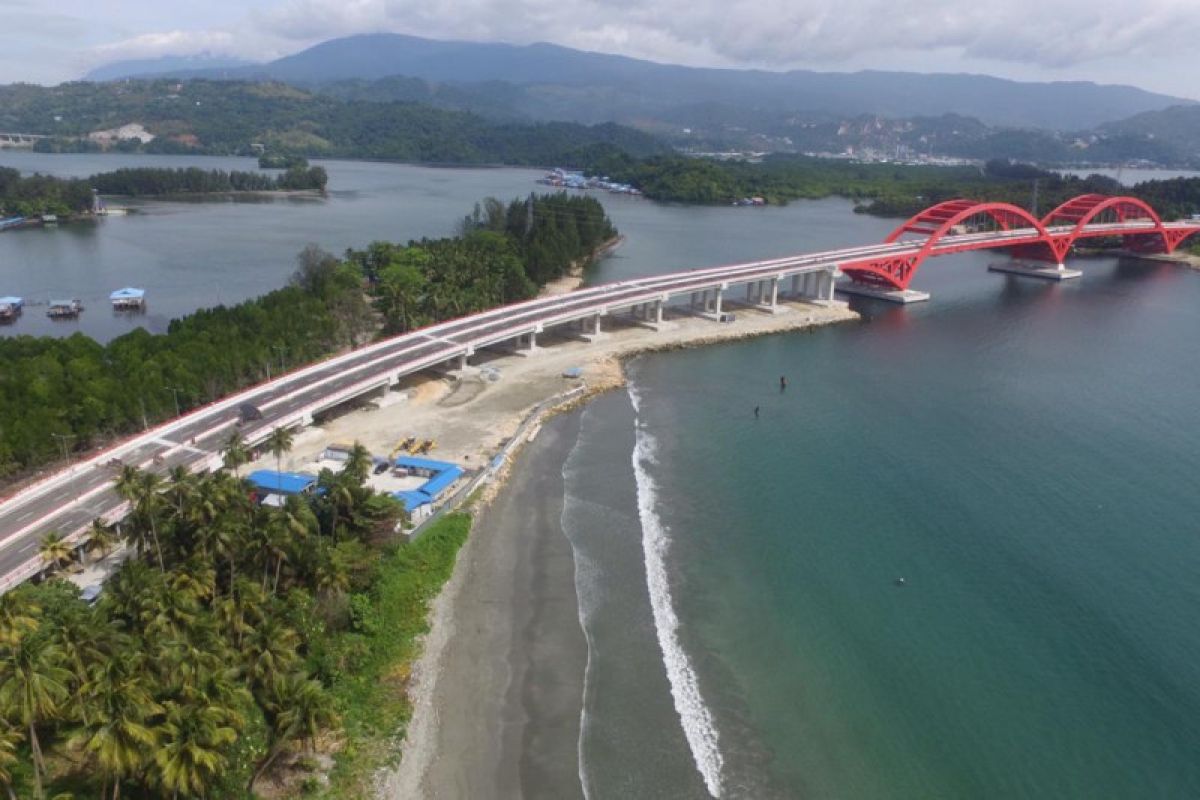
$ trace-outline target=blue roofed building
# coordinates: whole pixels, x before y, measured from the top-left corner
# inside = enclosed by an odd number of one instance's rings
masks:
[[[251,473],[246,477],[254,487],[261,493],[270,493],[286,495],[297,495],[310,493],[317,482],[317,477],[304,473],[280,472],[272,470],[257,470]]]

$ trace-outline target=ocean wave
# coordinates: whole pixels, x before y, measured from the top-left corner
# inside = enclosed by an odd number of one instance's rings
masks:
[[[662,653],[676,711],[697,768],[708,790],[713,797],[721,798],[723,762],[717,729],[711,711],[703,700],[695,670],[680,640],[678,619],[673,605],[666,565],[666,556],[669,545],[668,531],[656,511],[657,487],[646,468],[646,463],[654,459],[656,444],[654,437],[643,427],[640,414],[640,395],[631,383],[628,388],[636,417],[636,437],[632,459],[636,482],[638,507],[643,534],[643,546],[648,587],[657,636]]]

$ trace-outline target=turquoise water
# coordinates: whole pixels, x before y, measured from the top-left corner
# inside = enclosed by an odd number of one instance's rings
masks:
[[[666,541],[671,603],[719,743],[719,792],[728,796],[848,798],[1013,797],[1135,798],[1200,796],[1200,524],[1200,501],[1195,488],[1200,440],[1195,402],[1200,385],[1194,346],[1200,275],[1180,268],[1091,260],[1080,283],[1053,286],[985,272],[986,256],[934,261],[917,280],[935,299],[921,308],[865,306],[869,321],[826,330],[638,359],[631,371],[641,437],[651,445],[644,465]],[[628,414],[610,414],[613,426],[629,426]],[[693,746],[702,772],[713,764]]]

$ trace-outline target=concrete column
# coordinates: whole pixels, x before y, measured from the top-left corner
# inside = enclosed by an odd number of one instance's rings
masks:
[[[749,305],[754,302],[753,293],[754,285],[754,281],[746,284],[746,301]]]
[[[664,301],[660,299],[655,305],[655,323],[659,325],[663,324]]]
[[[714,314],[719,318],[722,312],[723,289],[716,289],[715,293]]]
[[[800,295],[800,274],[799,273],[792,275],[791,284],[791,293],[793,297]]]
[[[532,350],[536,349],[537,345],[536,342],[536,332],[529,332],[529,349]]]
[[[463,353],[460,357],[459,369],[465,371],[468,367],[468,353]]]
[[[770,279],[770,302],[769,304],[772,310],[777,309],[778,301],[779,279]]]
[[[824,272],[823,274],[825,282],[825,291],[822,298],[828,302],[834,301],[835,285],[834,277],[832,272]]]
[[[597,313],[594,317],[593,335],[600,335],[601,331],[601,314]]]

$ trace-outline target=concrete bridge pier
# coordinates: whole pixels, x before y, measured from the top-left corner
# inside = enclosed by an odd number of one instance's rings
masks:
[[[1075,269],[1067,269],[1063,263],[1058,263],[1056,266],[1050,263],[1032,262],[1026,262],[1014,260],[989,264],[988,269],[990,271],[1054,281],[1060,281],[1082,277],[1082,271]]]

